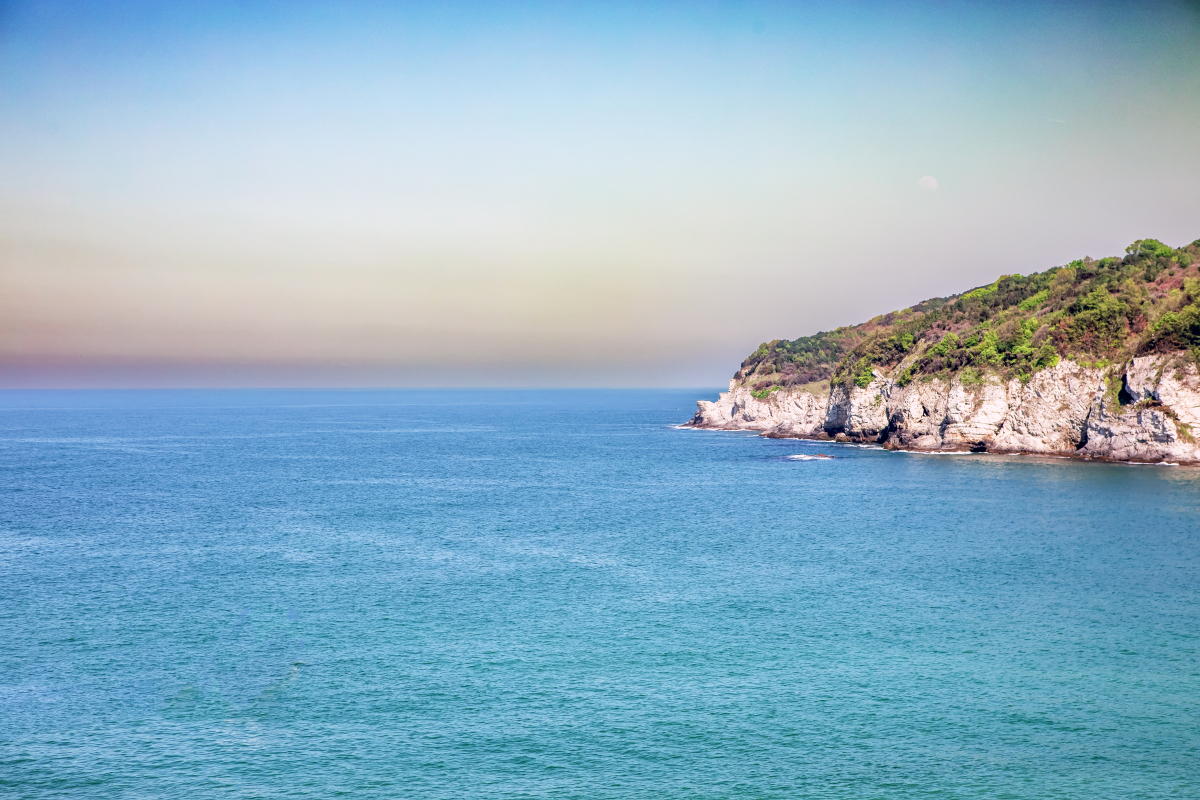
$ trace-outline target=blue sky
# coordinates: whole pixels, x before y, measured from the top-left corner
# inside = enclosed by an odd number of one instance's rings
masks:
[[[808,334],[989,282],[1002,273],[1039,271],[1079,256],[1117,254],[1132,239],[1153,236],[1178,246],[1200,236],[1200,11],[1195,4],[1043,3],[986,8],[954,3],[751,4],[17,3],[0,10],[0,383],[7,385],[718,385],[760,341]]]

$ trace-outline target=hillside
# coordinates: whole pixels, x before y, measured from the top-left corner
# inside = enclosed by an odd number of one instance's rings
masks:
[[[954,376],[965,385],[982,384],[990,375],[1000,380],[1019,379],[1024,385],[1037,373],[1067,358],[1078,364],[1101,369],[1154,353],[1189,351],[1200,360],[1200,239],[1176,250],[1152,238],[1130,244],[1123,257],[1083,258],[1039,273],[1003,275],[993,283],[957,295],[931,299],[859,324],[792,340],[777,340],[763,344],[743,362],[733,379],[761,400],[780,389],[793,387],[825,395],[834,386],[866,388],[879,372],[900,386]]]

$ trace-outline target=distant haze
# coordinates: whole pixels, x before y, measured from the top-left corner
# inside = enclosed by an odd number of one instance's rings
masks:
[[[1001,273],[1040,271],[1080,256],[1117,255],[1136,238],[1154,237],[1176,246],[1200,237],[1200,15],[1195,3],[928,4],[643,3],[15,3],[0,5],[0,386],[405,385],[719,385],[761,341],[805,335],[990,282]]]

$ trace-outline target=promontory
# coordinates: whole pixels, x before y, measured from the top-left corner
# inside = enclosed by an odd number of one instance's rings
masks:
[[[763,343],[743,363],[716,402],[700,401],[690,427],[758,431],[767,436],[878,443],[892,449],[1050,454],[1138,462],[1200,463],[1200,239],[1178,249],[1147,238],[1131,244],[1123,257],[1085,258],[1032,275],[1012,274],[961,294],[931,299],[860,324],[800,338]]]

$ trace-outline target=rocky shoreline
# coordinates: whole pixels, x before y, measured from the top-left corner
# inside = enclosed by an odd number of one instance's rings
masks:
[[[960,451],[1067,456],[1141,463],[1200,463],[1200,372],[1188,350],[1133,358],[1121,369],[1085,366],[1067,359],[1034,374],[1027,382],[984,374],[967,383],[962,372],[946,380],[939,377],[901,384],[877,368],[867,386],[833,384],[825,397],[802,388],[784,387],[757,398],[749,386],[734,379],[716,402],[701,400],[688,428],[761,431],[762,436],[878,443],[887,448],[931,452]]]

